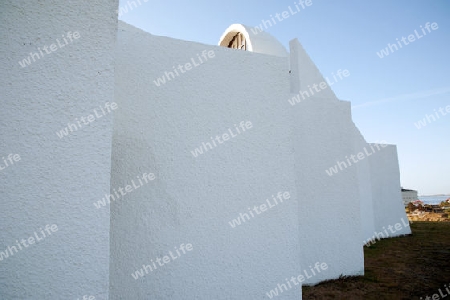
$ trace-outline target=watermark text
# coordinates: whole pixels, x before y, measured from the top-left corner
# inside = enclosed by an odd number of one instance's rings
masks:
[[[148,274],[158,269],[158,266],[161,267],[181,257],[181,255],[193,250],[193,245],[189,243],[185,244],[183,243],[178,247],[174,246],[175,252],[168,251],[168,255],[161,257],[163,258],[157,257],[154,262],[151,258],[151,264],[147,265],[144,264],[142,268],[138,270],[130,275],[136,280],[143,277]]]
[[[442,116],[446,116],[449,112],[450,114],[450,105],[448,105],[445,107],[445,111],[441,106],[438,110],[439,111],[441,115],[439,115],[435,108],[434,111],[434,115],[432,114],[428,115],[427,113],[424,118],[415,123],[414,124],[418,130],[426,126],[432,122],[434,122],[441,118],[439,117]]]
[[[138,180],[139,185],[138,183],[137,185],[133,178],[131,181],[131,184],[126,185],[125,188],[120,187],[117,191],[114,187],[113,192],[114,193],[107,194],[100,200],[93,204],[97,209],[99,209],[106,206],[106,204],[110,204],[112,200],[113,201],[117,201],[120,198],[133,191],[143,186],[145,184],[142,182],[149,183],[147,182],[152,181],[156,178],[154,173],[145,173],[141,176],[135,176]]]
[[[10,256],[12,256],[25,248],[28,248],[29,246],[34,244],[44,239],[48,236],[57,231],[58,231],[58,228],[56,224],[50,225],[47,224],[44,229],[40,228],[39,229],[39,233],[35,231],[33,236],[31,236],[26,239],[21,239],[20,242],[16,239],[16,245],[10,246],[9,246],[4,250],[6,251],[0,251],[0,261],[2,261]]]
[[[228,222],[231,227],[234,228],[239,225],[246,222],[246,217],[249,222],[251,219],[249,215],[250,214],[252,218],[255,218],[255,214],[252,212],[255,212],[257,216],[258,215],[259,215],[263,212],[268,211],[266,210],[276,206],[280,204],[278,203],[283,203],[283,200],[287,200],[290,199],[290,193],[286,191],[285,193],[280,192],[279,191],[276,198],[273,194],[272,197],[273,202],[271,204],[271,200],[267,199],[266,198],[266,202],[258,206],[254,206],[252,209],[248,207],[248,214],[246,213],[240,213],[237,219],[233,219],[233,220]]]
[[[197,67],[208,61],[208,58],[211,59],[215,57],[215,54],[213,50],[208,51],[204,50],[201,54],[197,53],[197,58],[191,58],[190,62],[185,63],[184,65],[178,64],[178,66],[173,66],[173,71],[166,71],[163,76],[160,77],[153,81],[156,86],[160,86],[166,84],[166,82],[173,80],[188,71],[192,70],[193,67]]]
[[[328,77],[325,77],[326,82],[324,81],[323,81],[318,84],[313,84],[312,87],[308,84],[308,89],[301,91],[293,97],[287,100],[293,107],[296,103],[300,103],[301,101],[313,96],[317,93],[321,92],[340,80],[342,80],[347,77],[350,76],[350,72],[347,69],[343,70],[340,69],[336,72],[337,74],[332,73],[333,79],[335,81],[330,81]]]
[[[367,157],[372,155],[378,151],[381,151],[381,148],[385,148],[387,146],[386,142],[381,144],[376,143],[374,144],[367,144],[371,147],[369,152],[365,146],[363,149],[365,151],[362,151],[355,155],[354,154],[350,155],[350,159],[347,155],[344,161],[337,161],[337,164],[334,166],[324,171],[330,176],[332,176],[340,171],[344,170],[352,165],[352,161],[355,164],[364,159]],[[375,147],[376,149],[373,148]]]
[[[20,66],[23,68],[30,65],[37,60],[38,60],[44,57],[44,53],[45,51],[45,55],[51,54],[53,52],[57,51],[57,50],[62,48],[69,44],[69,43],[67,39],[69,39],[71,44],[73,41],[79,39],[80,35],[78,31],[73,32],[73,33],[69,31],[66,35],[62,35],[64,41],[63,43],[58,39],[56,39],[57,44],[53,43],[49,46],[46,45],[42,47],[42,50],[39,46],[38,48],[38,52],[30,52],[29,56],[25,58],[21,61],[19,61]]]
[[[1,171],[13,165],[15,164],[13,163],[20,161],[21,159],[20,155],[18,154],[9,154],[5,160],[5,157],[2,157],[2,162],[0,162],[0,171]]]
[[[112,112],[114,110],[118,108],[117,103],[113,102],[112,103],[106,102],[104,106],[105,107],[99,106],[93,110],[93,114],[90,114],[86,117],[82,116],[79,121],[78,118],[75,118],[74,123],[68,123],[66,127],[57,132],[56,131],[57,136],[61,139],[68,135],[72,132],[77,131],[83,127],[84,125],[88,125],[93,122],[97,119],[101,118],[107,114]],[[98,107],[101,110],[97,111]]]
[[[419,35],[421,34],[417,30],[414,30],[414,34],[409,34],[407,37],[403,36],[400,40],[396,38],[397,43],[392,44],[388,43],[387,47],[375,53],[379,56],[377,57],[383,58],[400,49],[404,46],[408,45],[413,42],[425,36],[429,33],[431,33],[431,30],[436,30],[439,28],[437,23],[435,22],[432,23],[428,22],[424,25],[425,29],[420,24],[421,31],[423,35]]]
[[[309,272],[306,269],[302,271],[306,275],[301,274],[296,277],[293,276],[289,279],[286,278],[286,284],[282,283],[283,284],[277,284],[277,286],[273,289],[268,292],[266,292],[266,295],[271,299],[276,296],[277,296],[285,291],[287,291],[291,289],[295,286],[302,285],[302,284],[305,280],[313,277],[328,269],[328,265],[326,263],[322,263],[316,262],[314,266],[315,267],[309,266],[310,269]]]
[[[297,14],[308,7],[312,5],[312,0],[299,0],[298,2],[294,2],[294,9],[292,6],[288,6],[286,10],[280,13],[276,12],[275,17],[272,15],[270,15],[268,20],[263,19],[259,25],[251,28],[251,30],[255,35],[264,31],[264,29],[268,30],[267,29],[277,24],[277,21],[280,22],[287,19],[292,16]]]
[[[207,142],[203,142],[199,147],[192,151],[193,150],[190,151],[193,156],[197,157],[201,154],[205,153],[215,148],[220,144],[222,144],[226,141],[231,140],[229,139],[235,137],[249,129],[251,129],[253,126],[252,122],[248,121],[241,121],[238,126],[234,123],[235,130],[230,129],[229,127],[228,131],[219,136],[217,134],[215,138],[211,137],[211,142],[213,143]],[[216,142],[217,141],[218,145]]]

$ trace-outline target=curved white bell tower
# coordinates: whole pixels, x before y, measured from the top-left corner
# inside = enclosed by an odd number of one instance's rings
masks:
[[[251,27],[240,24],[234,24],[227,28],[220,38],[219,45],[225,47],[259,53],[283,57],[287,57],[288,53],[283,45],[274,37],[256,27]]]

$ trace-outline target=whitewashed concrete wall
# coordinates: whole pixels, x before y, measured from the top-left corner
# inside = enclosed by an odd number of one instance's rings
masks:
[[[393,237],[412,233],[411,232],[402,200],[401,193],[399,168],[397,152],[395,145],[387,145],[379,151],[375,151],[373,155],[369,157],[371,168],[371,174],[374,216],[375,230],[370,237],[373,237],[377,232],[379,238]],[[367,144],[375,149],[377,149],[376,144]]]
[[[116,60],[116,98],[121,108],[115,117],[111,188],[122,187],[144,172],[154,172],[156,179],[112,204],[111,243],[111,299],[267,299],[267,292],[286,282],[286,278],[301,275],[300,258],[306,245],[299,244],[298,197],[296,187],[291,138],[290,113],[282,101],[289,96],[289,77],[286,59],[155,36],[121,23],[119,30]],[[130,274],[183,243],[192,243],[192,251],[136,280]],[[210,137],[222,134],[242,121],[252,121],[253,128],[195,158],[190,152],[205,142],[211,142]],[[228,223],[252,207],[261,204],[280,191],[290,193],[291,198],[233,229]],[[152,82],[174,66],[189,62],[204,50],[213,51],[215,57],[158,87]],[[280,294],[276,299],[301,299],[300,284]]]
[[[303,268],[307,268],[318,262],[326,262],[329,266],[328,270],[317,275],[307,280],[306,284],[314,284],[327,279],[338,278],[341,274],[348,275],[362,275],[364,270],[360,209],[356,168],[350,167],[331,176],[326,173],[328,169],[347,156],[353,153],[353,141],[350,102],[338,101],[329,87],[293,106],[287,100],[283,100],[292,112],[293,140],[295,144],[295,163],[297,186],[299,197],[300,244],[304,245],[301,258]],[[295,86],[296,92],[308,90],[308,85],[319,84],[325,80],[296,39],[290,42],[291,56],[291,85]]]
[[[365,155],[362,159],[357,162],[355,166],[357,170],[358,178],[358,184],[360,201],[362,234],[362,244],[364,245],[369,238],[374,234],[375,226],[373,203],[370,157]],[[366,151],[372,150],[362,135],[357,127],[353,124],[354,142],[353,154],[356,155],[359,153],[365,154]]]
[[[0,224],[0,252],[11,247],[12,254],[0,261],[0,299],[76,299],[86,295],[92,295],[99,299],[107,299],[109,282],[109,211],[97,212],[92,203],[109,189],[112,130],[112,113],[104,116],[61,139],[55,133],[82,116],[87,118],[96,108],[114,100],[114,71],[113,48],[115,43],[118,1],[91,1],[85,6],[75,1],[44,0],[40,1],[6,0],[0,2],[0,67],[1,71],[0,82],[0,157],[5,157],[9,154],[18,154],[21,160],[0,171]],[[31,52],[35,53],[30,65],[22,67],[18,62],[29,56]],[[67,32],[79,32],[79,37],[70,42]],[[46,224],[56,225],[57,231],[45,232]],[[23,239],[27,245],[20,249],[16,242]],[[34,238],[34,244],[27,244],[30,237]],[[46,233],[44,240],[40,228]],[[48,54],[43,51],[46,45]],[[35,232],[41,240],[37,241]],[[63,40],[64,34],[68,43]]]

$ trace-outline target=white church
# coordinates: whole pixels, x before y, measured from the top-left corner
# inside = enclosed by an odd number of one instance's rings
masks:
[[[89,6],[89,13],[79,13],[85,9],[81,3],[44,0],[37,6],[0,4],[2,19],[0,30],[6,38],[0,39],[0,92],[2,96],[0,157],[9,165],[0,171],[2,198],[0,242],[0,299],[302,299],[301,287],[345,275],[364,275],[364,246],[377,240],[411,233],[402,201],[396,146],[378,142],[369,144],[352,121],[350,102],[338,99],[331,88],[333,83],[350,75],[348,70],[339,70],[329,78],[324,78],[297,39],[291,40],[288,50],[272,36],[240,24],[230,25],[215,46],[152,35],[117,19],[118,1],[94,0]]]

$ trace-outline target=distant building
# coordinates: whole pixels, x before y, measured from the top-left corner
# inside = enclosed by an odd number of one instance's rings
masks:
[[[402,188],[401,190],[403,202],[403,203],[406,207],[410,202],[417,200],[418,200],[418,193],[416,190],[404,189]]]

